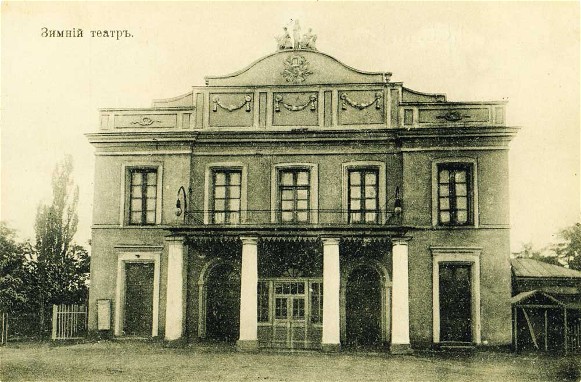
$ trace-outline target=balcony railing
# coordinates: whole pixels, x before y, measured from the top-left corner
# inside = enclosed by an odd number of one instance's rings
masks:
[[[306,211],[294,212],[292,220],[282,220],[282,210],[248,210],[223,212],[196,210],[185,212],[185,216],[178,216],[177,223],[189,226],[255,226],[266,225],[313,226],[322,226],[345,225],[356,226],[401,225],[401,214],[397,214],[392,210],[383,209],[360,211],[351,211],[339,209],[313,209]]]

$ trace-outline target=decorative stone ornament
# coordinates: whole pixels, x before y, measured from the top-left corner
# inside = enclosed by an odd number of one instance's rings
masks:
[[[298,84],[304,82],[309,75],[313,74],[309,67],[309,62],[301,55],[294,54],[287,57],[284,62],[285,67],[282,73],[283,78],[289,83]]]
[[[136,124],[144,127],[146,126],[150,126],[155,123],[160,123],[162,122],[158,120],[154,120],[148,117],[143,117],[140,121],[135,121],[130,123],[133,125],[135,125]]]
[[[342,101],[342,110],[346,110],[348,105],[359,110],[365,109],[375,104],[375,109],[381,109],[381,101],[384,95],[380,92],[376,92],[375,97],[372,101],[359,103],[355,102],[348,97],[347,93],[343,92],[340,97]]]
[[[292,105],[288,104],[283,101],[283,97],[280,95],[276,95],[274,108],[275,112],[280,112],[280,103],[285,108],[290,111],[299,111],[303,110],[310,105],[310,111],[316,111],[317,103],[317,95],[311,95],[306,103],[302,105]]]
[[[458,111],[450,110],[445,113],[445,114],[437,116],[436,118],[439,119],[444,119],[447,121],[452,122],[456,122],[461,120],[464,118],[469,118],[472,116],[466,115],[461,115]]]
[[[230,112],[241,109],[242,107],[246,106],[246,112],[250,112],[251,110],[251,106],[252,96],[248,95],[246,95],[243,102],[238,105],[225,105],[221,103],[220,98],[219,96],[215,96],[212,98],[213,106],[213,112],[217,112],[218,108],[219,107]]]
[[[301,36],[301,28],[299,23],[299,19],[294,21],[292,39],[288,29],[288,25],[283,28],[283,34],[275,37],[277,44],[277,49],[282,50],[293,49],[316,50],[316,45],[317,35],[312,32],[312,28],[309,28],[307,33],[306,33]]]

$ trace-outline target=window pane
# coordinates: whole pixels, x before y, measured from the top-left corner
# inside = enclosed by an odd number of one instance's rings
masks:
[[[457,221],[459,224],[463,224],[467,223],[467,212],[465,211],[458,211],[457,214]]]
[[[148,185],[146,189],[147,197],[150,198],[155,198],[156,196],[156,186],[150,186]]]
[[[309,173],[306,171],[302,171],[298,173],[297,180],[297,184],[300,185],[308,185],[309,183]]]
[[[131,217],[131,223],[141,223],[141,219],[142,215],[140,211],[138,212],[132,212]]]
[[[214,205],[214,209],[218,211],[224,211],[225,209],[225,200],[223,199],[216,199]]]
[[[456,184],[456,195],[459,196],[466,196],[467,194],[467,189],[466,184]]]
[[[293,318],[298,319],[304,319],[304,299],[293,299]]]
[[[282,212],[281,217],[282,221],[287,222],[292,221],[293,217],[293,213],[291,212]]]
[[[439,188],[439,195],[442,196],[449,196],[449,186],[447,185],[440,185]]]
[[[449,210],[450,208],[449,198],[440,198],[440,209],[443,210]]]
[[[135,212],[137,211],[141,211],[142,209],[142,199],[132,199],[131,202],[131,211]]]
[[[301,199],[304,200],[308,199],[308,191],[303,189],[304,190],[297,190],[297,199]]]
[[[293,185],[294,183],[293,177],[293,173],[289,172],[282,172],[281,177],[281,184],[284,185]]]
[[[351,187],[350,193],[350,197],[353,198],[360,198],[361,196],[361,189],[358,187]]]
[[[222,212],[216,212],[218,213],[214,213],[214,223],[219,224],[223,224],[224,222],[225,214]]]
[[[448,212],[441,211],[440,214],[440,222],[443,223],[449,223],[450,221],[450,213]]]
[[[134,186],[132,187],[132,191],[131,193],[132,197],[139,198],[142,196],[142,189],[141,185],[137,185],[139,186]]]
[[[230,190],[230,197],[233,198],[240,198],[240,186],[231,186],[229,192]]]
[[[226,188],[223,186],[218,186],[216,187],[215,188],[215,192],[214,197],[217,198],[225,198],[226,194]]]
[[[466,171],[464,170],[456,170],[455,175],[455,181],[461,183],[466,183]]]
[[[275,318],[279,319],[283,319],[287,318],[287,299],[285,298],[276,298],[275,303]]]
[[[368,185],[375,185],[377,182],[377,175],[374,173],[367,173],[365,176],[365,184]]]
[[[289,211],[293,210],[294,204],[294,202],[292,201],[282,201],[281,204],[281,209],[284,211]]]
[[[360,210],[361,208],[361,201],[357,199],[358,200],[351,200],[351,209],[354,210]]]
[[[303,201],[301,200],[297,202],[297,210],[304,210],[308,209],[308,201]]]
[[[445,169],[441,170],[440,171],[440,175],[439,179],[440,183],[448,183],[449,181],[449,171]]]
[[[375,198],[377,193],[376,192],[376,187],[374,186],[369,187],[369,186],[365,188],[365,196],[368,198]]]
[[[375,210],[377,207],[376,200],[374,199],[367,199],[365,202],[365,209],[368,210]]]
[[[356,171],[351,171],[350,174],[350,184],[353,185],[359,185],[361,182],[361,176],[360,172]]]
[[[241,183],[241,174],[238,172],[234,172],[230,173],[230,184],[233,185],[240,185]]]
[[[282,193],[282,200],[294,200],[294,192],[291,190],[283,190]]]
[[[147,184],[150,185],[156,185],[157,176],[156,172],[148,172],[147,175]]]
[[[303,282],[299,282],[297,286],[297,293],[300,294],[304,294],[304,284]]]
[[[141,185],[142,183],[142,173],[140,172],[132,172],[131,184],[134,185]]]
[[[351,222],[356,223],[357,223],[361,221],[361,213],[351,213]]]
[[[147,211],[146,216],[146,221],[148,224],[152,224],[155,223],[155,211]]]
[[[306,212],[298,212],[297,215],[297,221],[302,222],[307,222],[308,220],[308,213]]]
[[[240,200],[238,199],[230,199],[229,204],[229,210],[232,211],[239,211],[240,209]]]
[[[146,209],[149,210],[155,210],[156,203],[156,199],[154,198],[147,198],[146,201]]]
[[[226,174],[222,172],[216,172],[215,175],[215,184],[216,186],[225,185],[226,183]]]
[[[457,209],[462,210],[466,210],[467,208],[467,198],[465,197],[458,197],[456,200],[456,205]]]

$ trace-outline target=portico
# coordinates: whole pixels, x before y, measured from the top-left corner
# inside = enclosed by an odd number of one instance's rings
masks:
[[[390,347],[393,352],[401,353],[409,350],[409,309],[407,261],[407,239],[385,236],[363,239],[352,234],[318,235],[277,236],[267,232],[243,232],[227,238],[221,245],[232,245],[232,255],[224,257],[220,250],[205,249],[196,251],[195,261],[207,263],[198,280],[184,277],[189,242],[195,249],[197,241],[212,240],[199,233],[185,233],[182,226],[181,235],[168,238],[168,280],[165,339],[175,341],[191,330],[185,330],[186,310],[182,308],[186,289],[198,295],[199,313],[197,335],[201,338],[214,338],[207,331],[206,320],[213,320],[212,313],[222,317],[231,317],[232,322],[224,322],[223,326],[238,325],[236,344],[239,350],[249,351],[264,347],[279,348],[306,348],[339,351],[343,343],[362,343],[361,339],[352,339],[352,330],[346,331],[347,322],[358,312],[351,312],[352,307],[346,305],[346,295],[356,294],[359,287],[351,282],[350,275],[356,269],[376,269],[378,282],[371,287],[380,297],[377,308],[379,321],[375,343]],[[214,291],[208,295],[207,284],[220,288],[227,285],[239,285],[239,308],[230,314],[215,312],[216,307],[226,307],[218,301],[210,301],[225,295]],[[212,271],[219,263],[229,263],[236,276],[228,278],[235,282],[212,280],[217,275]],[[367,254],[377,252],[375,248],[383,248],[384,252],[375,259],[366,258]],[[349,327],[366,324],[357,320],[349,323]],[[214,323],[209,324],[217,330]]]

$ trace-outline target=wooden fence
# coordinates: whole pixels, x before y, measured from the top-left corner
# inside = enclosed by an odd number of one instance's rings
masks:
[[[53,305],[52,328],[52,340],[62,340],[81,339],[85,337],[87,330],[87,309],[85,305],[63,305]]]
[[[4,312],[0,312],[0,330],[1,332],[0,345],[6,345],[8,340],[8,314]]]

